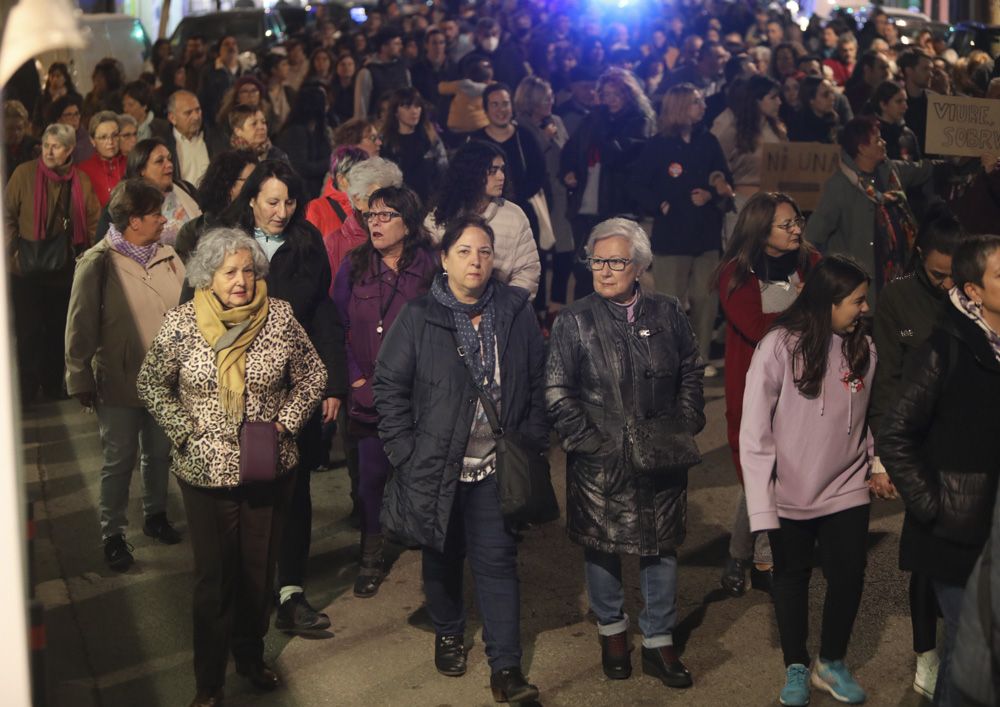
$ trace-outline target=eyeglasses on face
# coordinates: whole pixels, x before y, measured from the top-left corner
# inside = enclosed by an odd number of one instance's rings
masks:
[[[362,217],[366,222],[370,223],[373,221],[380,223],[386,223],[395,218],[401,216],[400,212],[392,211],[370,211],[362,213]]]
[[[781,223],[775,223],[773,226],[784,231],[789,232],[796,228],[800,230],[803,229],[806,223],[806,219],[802,217],[798,217]]]
[[[118,137],[121,139],[129,139],[137,137],[137,132],[133,132],[125,132],[119,133]]]
[[[619,272],[624,270],[633,260],[629,258],[588,258],[584,260],[589,266],[592,271],[602,271],[606,265],[613,271]]]
[[[98,135],[93,138],[97,142],[112,142],[118,140],[121,135],[117,132],[107,135]]]

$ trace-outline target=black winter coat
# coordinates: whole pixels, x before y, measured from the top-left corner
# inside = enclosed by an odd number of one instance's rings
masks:
[[[634,323],[627,323],[625,310],[594,293],[573,303],[556,318],[552,331],[546,374],[546,400],[549,416],[567,453],[567,530],[572,541],[601,552],[651,556],[678,549],[686,535],[687,472],[641,476],[633,470],[626,456],[623,433],[626,413],[630,419],[668,416],[680,421],[693,435],[704,427],[703,368],[692,329],[676,297],[640,293]],[[600,340],[599,317],[618,334],[610,344],[618,352],[613,361],[607,361]],[[612,386],[620,386],[624,413]]]
[[[990,532],[993,505],[1000,477],[1000,366],[982,330],[950,303],[939,326],[905,369],[895,405],[883,417],[876,450],[907,507],[900,545],[900,566],[952,585],[964,585]]]
[[[381,516],[382,525],[402,538],[442,552],[478,399],[468,371],[458,354],[452,312],[428,294],[407,303],[388,332],[375,365],[373,389],[379,418],[379,434],[395,472],[386,487]],[[549,433],[544,404],[544,355],[543,340],[525,290],[493,282],[501,394],[500,416],[503,429],[518,431],[525,440],[541,448],[547,447]]]

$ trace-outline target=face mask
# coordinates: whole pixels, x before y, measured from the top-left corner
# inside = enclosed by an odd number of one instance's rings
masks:
[[[488,52],[495,52],[499,45],[499,37],[487,37],[482,41],[482,45],[484,49]]]

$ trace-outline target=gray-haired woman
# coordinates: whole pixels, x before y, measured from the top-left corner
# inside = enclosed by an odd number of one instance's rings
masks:
[[[42,152],[40,158],[20,165],[7,183],[3,201],[7,263],[10,274],[17,344],[18,368],[21,380],[21,394],[25,402],[31,402],[40,386],[47,397],[62,399],[64,336],[75,257],[92,244],[100,208],[88,177],[74,165],[75,131],[69,126],[57,123],[48,126],[42,136]]]
[[[182,491],[195,558],[194,623],[194,659],[197,693],[191,707],[221,704],[229,650],[236,660],[236,670],[259,689],[270,690],[281,684],[278,675],[264,663],[263,651],[272,600],[274,570],[280,544],[284,513],[292,492],[291,477],[299,456],[295,438],[321,399],[326,383],[326,369],[288,302],[269,298],[264,278],[270,264],[258,243],[239,229],[219,228],[204,235],[187,266],[188,281],[195,289],[194,300],[170,311],[149,350],[137,380],[138,394],[174,444],[172,467]],[[273,422],[279,451],[273,480],[241,484],[240,427],[247,422]]]
[[[568,306],[553,324],[547,368],[546,395],[548,413],[567,453],[567,529],[571,539],[585,547],[586,581],[592,609],[597,617],[604,673],[611,679],[626,679],[631,672],[620,555],[638,555],[644,606],[638,618],[643,635],[642,658],[644,671],[672,687],[688,687],[693,680],[673,647],[672,632],[676,622],[676,551],[685,538],[687,468],[699,461],[692,437],[704,426],[703,366],[690,323],[676,298],[642,291],[637,280],[653,261],[648,236],[636,222],[614,217],[595,226],[585,248],[596,292]]]

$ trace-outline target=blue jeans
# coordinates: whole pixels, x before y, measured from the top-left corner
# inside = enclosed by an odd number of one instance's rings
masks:
[[[672,631],[676,623],[676,592],[677,558],[675,553],[669,553],[658,556],[640,557],[640,584],[644,605],[639,617],[639,624],[643,637],[643,647],[652,648],[672,645]],[[598,620],[599,635],[613,635],[628,629],[628,619],[624,612],[624,596],[620,556],[591,549],[585,549],[585,577],[591,607]]]
[[[521,666],[521,650],[519,624],[519,587],[515,538],[507,528],[500,509],[499,491],[494,473],[480,481],[468,483],[458,482],[443,553],[424,546],[422,554],[422,571],[428,611],[437,635],[465,635],[465,613],[463,597],[463,581],[464,561],[467,554],[474,579],[477,604],[483,623],[483,641],[492,672]]]
[[[933,580],[934,590],[943,618],[944,626],[944,634],[942,643],[938,648],[940,663],[933,702],[936,707],[956,707],[962,703],[960,694],[951,680],[949,664],[962,608],[965,586],[952,585]]]

